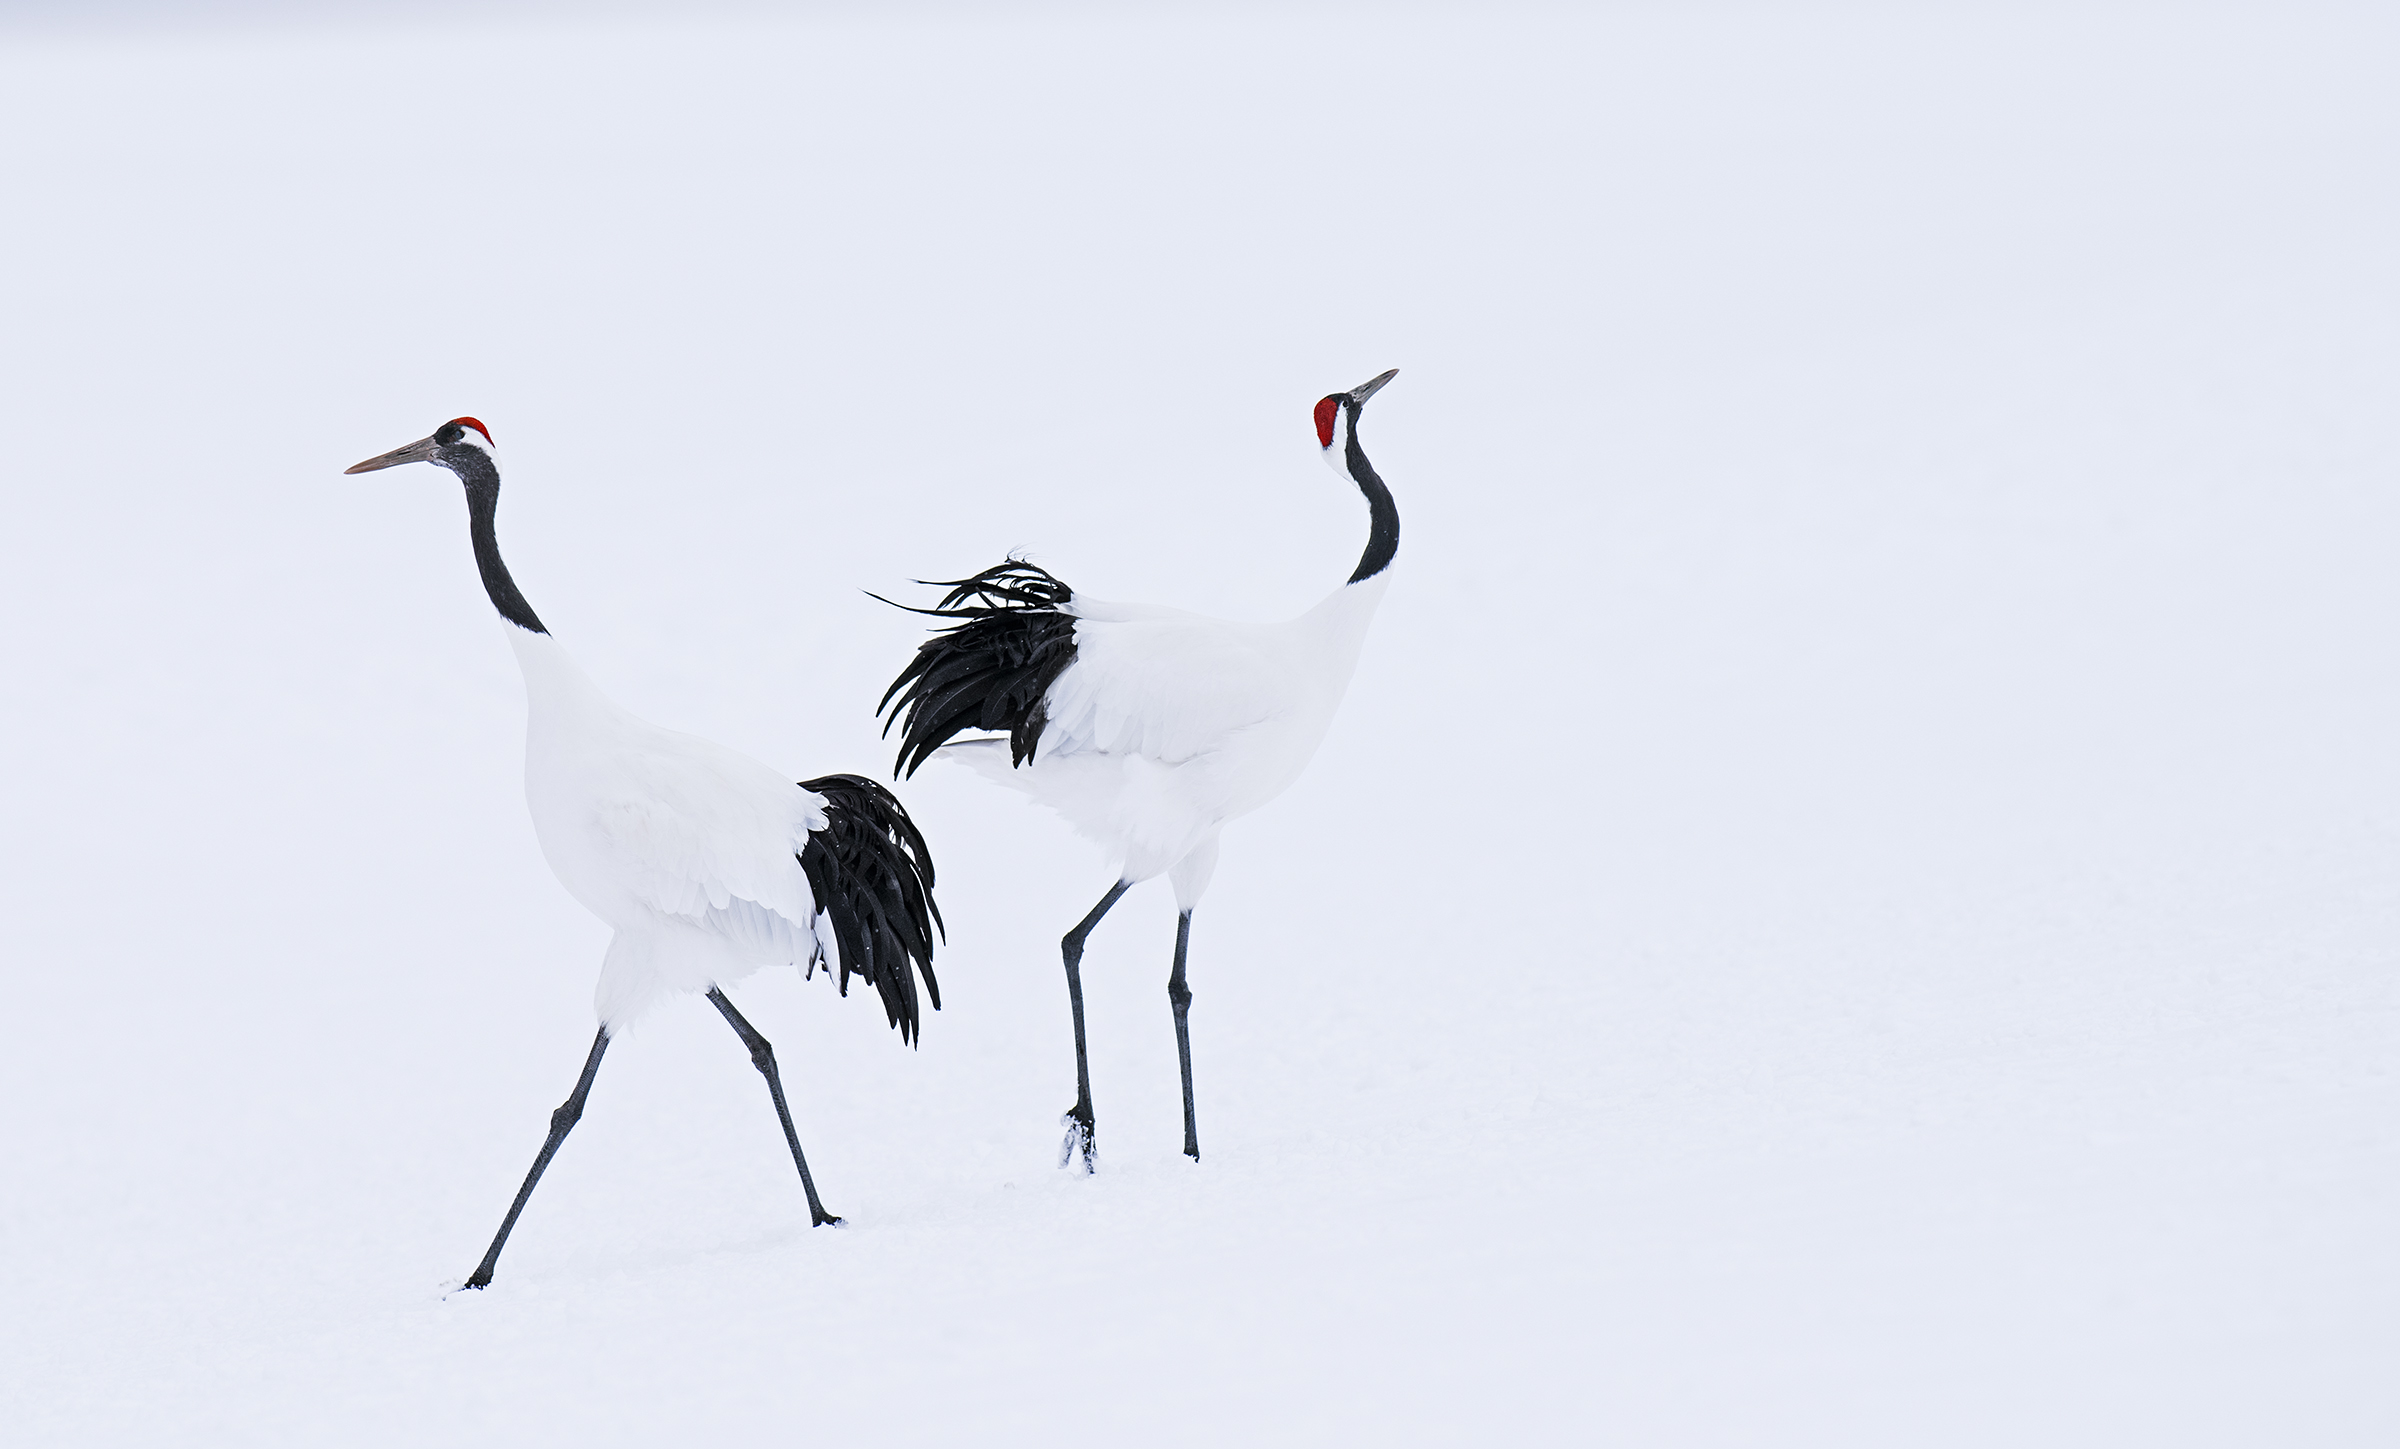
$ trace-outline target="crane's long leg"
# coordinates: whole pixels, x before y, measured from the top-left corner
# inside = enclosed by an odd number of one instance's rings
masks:
[[[499,1255],[535,1187],[563,1141],[580,1118],[609,1039],[605,1025],[599,1029],[584,1068],[570,1097],[552,1114],[550,1132],[484,1257],[463,1286],[480,1290],[490,1284]]]
[[[1061,942],[1073,1020],[1078,1088],[1078,1100],[1060,1119],[1069,1130],[1062,1144],[1059,1166],[1065,1168],[1080,1150],[1084,1172],[1090,1173],[1095,1167],[1096,1138],[1086,1042],[1084,1009],[1079,970],[1086,937],[1133,883],[1120,880]]]
[[[1197,1162],[1200,1156],[1197,1143],[1192,1064],[1188,1023],[1188,1010],[1192,995],[1186,984],[1185,968],[1192,913],[1185,909],[1179,917],[1173,968],[1168,986],[1168,993],[1173,1010],[1182,1078],[1185,1154]]]
[[[737,1010],[721,990],[712,988],[707,996],[749,1048],[753,1064],[765,1078],[785,1136],[795,1161],[812,1216],[812,1226],[841,1224],[843,1220],[828,1213],[821,1204],[802,1150],[779,1076],[771,1044]]]

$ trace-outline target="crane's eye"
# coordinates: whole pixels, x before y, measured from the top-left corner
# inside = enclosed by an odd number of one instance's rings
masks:
[[[446,426],[450,429],[462,429],[471,428],[482,437],[482,441],[487,448],[494,446],[487,427],[474,417],[460,417],[453,420]],[[457,438],[453,437],[447,441],[455,442]]]
[[[1339,396],[1330,395],[1320,400],[1315,409],[1315,424],[1321,447],[1332,447],[1335,424],[1339,407]]]

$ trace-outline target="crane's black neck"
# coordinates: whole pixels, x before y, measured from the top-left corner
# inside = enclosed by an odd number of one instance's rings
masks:
[[[497,542],[495,521],[500,482],[497,468],[479,449],[460,447],[449,464],[465,486],[469,508],[472,545],[483,584],[494,607],[505,620],[533,633],[544,634],[548,632],[515,584],[501,556]]]
[[[1385,571],[1395,559],[1400,527],[1396,503],[1364,453],[1358,437],[1359,406],[1349,402],[1349,424],[1345,446],[1345,466],[1367,499],[1370,510],[1370,529],[1367,544],[1356,569],[1347,582],[1357,584]]]

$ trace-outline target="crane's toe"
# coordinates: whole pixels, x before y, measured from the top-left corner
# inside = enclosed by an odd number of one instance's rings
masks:
[[[1062,1143],[1058,1166],[1064,1169],[1080,1155],[1082,1171],[1088,1176],[1096,1171],[1096,1153],[1094,1119],[1090,1108],[1078,1104],[1062,1115],[1060,1121],[1068,1130]]]

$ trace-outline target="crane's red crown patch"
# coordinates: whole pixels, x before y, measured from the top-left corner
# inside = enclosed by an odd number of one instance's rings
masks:
[[[1315,424],[1321,447],[1331,447],[1333,442],[1334,428],[1339,406],[1339,397],[1330,395],[1320,400],[1315,409]]]
[[[452,424],[463,427],[471,427],[484,436],[487,446],[496,446],[492,441],[488,428],[476,418],[470,417],[459,417],[451,420]]]

